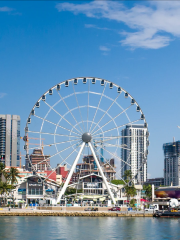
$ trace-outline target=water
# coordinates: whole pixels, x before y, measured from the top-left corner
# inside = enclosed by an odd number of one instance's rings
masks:
[[[0,217],[0,239],[37,240],[35,239],[42,240],[50,239],[57,240],[72,240],[91,240],[89,239],[96,240],[94,239],[102,240],[106,239],[141,240],[147,240],[152,239],[156,240],[165,239],[171,239],[173,240],[180,239],[180,219],[167,219],[163,218],[159,219],[153,218],[131,218],[101,217],[97,218],[79,217]]]

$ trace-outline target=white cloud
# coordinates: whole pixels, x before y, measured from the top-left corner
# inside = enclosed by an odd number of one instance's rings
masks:
[[[0,91],[0,99],[6,96],[8,94],[5,93],[1,93]]]
[[[96,28],[96,25],[90,24],[85,24],[85,28]]]
[[[106,52],[110,51],[110,48],[108,48],[105,46],[101,46],[98,48],[102,51]]]
[[[0,7],[0,12],[9,12],[13,11],[13,9],[5,6],[6,7]]]
[[[119,42],[123,45],[129,46],[132,48],[145,48],[156,49],[161,48],[166,46],[176,37],[180,38],[180,2],[174,1],[156,1],[149,2],[147,1],[139,3],[130,8],[126,7],[123,3],[118,2],[106,1],[91,1],[93,2],[79,4],[69,3],[66,2],[57,4],[56,7],[59,11],[70,11],[76,14],[82,13],[89,17],[98,19],[102,18],[121,23],[123,23],[129,27],[130,31],[122,33],[121,29],[120,35],[125,38]],[[89,28],[99,28],[95,25],[89,25]],[[104,29],[103,27],[98,29]]]
[[[93,28],[103,30],[113,30],[108,28],[102,27],[104,28],[100,27],[96,26],[97,25],[89,24],[85,24],[85,28]]]

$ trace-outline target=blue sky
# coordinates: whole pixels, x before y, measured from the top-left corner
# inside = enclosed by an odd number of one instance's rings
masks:
[[[67,79],[80,76],[93,76],[104,78],[120,85],[134,97],[141,107],[147,119],[150,135],[150,142],[148,162],[148,172],[150,177],[156,177],[163,176],[163,155],[162,144],[170,141],[174,138],[179,141],[180,131],[177,127],[180,123],[179,101],[180,77],[180,4],[177,0],[172,2],[162,1],[155,2],[141,1],[120,1],[116,2],[98,1],[87,2],[83,1],[57,2],[35,2],[28,2],[0,1],[0,114],[17,114],[21,116],[21,135],[24,136],[24,129],[29,112],[39,97],[52,86]]]

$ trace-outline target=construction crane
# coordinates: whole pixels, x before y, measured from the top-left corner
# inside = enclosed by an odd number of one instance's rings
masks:
[[[22,156],[24,156],[25,158],[26,155],[22,155],[20,151],[20,166],[19,166],[21,169],[21,162]]]
[[[43,154],[43,141],[42,142],[42,144],[38,143],[29,143],[29,139],[38,140],[40,139],[40,138],[38,138],[28,137],[28,133],[27,136],[21,137],[19,137],[25,141],[27,146],[32,145],[36,145],[40,146],[41,144],[42,152]],[[45,138],[41,138],[41,141],[42,140],[45,140]]]

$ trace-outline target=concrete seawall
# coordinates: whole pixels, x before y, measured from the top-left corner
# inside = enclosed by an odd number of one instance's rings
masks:
[[[62,216],[69,217],[76,217],[74,216],[81,217],[153,217],[153,214],[132,213],[125,213],[101,212],[58,212],[52,212],[54,211],[48,212],[22,212],[18,211],[14,212],[10,212],[6,211],[7,212],[0,212],[0,216],[57,216],[64,217]]]

